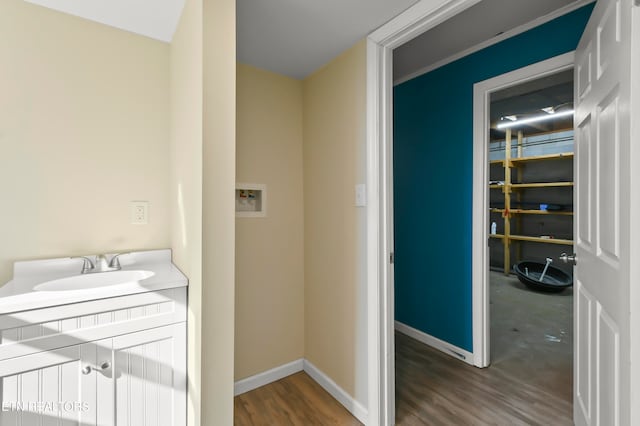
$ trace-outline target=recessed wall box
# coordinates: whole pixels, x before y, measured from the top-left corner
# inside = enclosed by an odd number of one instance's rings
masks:
[[[266,217],[266,185],[262,184],[236,183],[235,197],[236,217]]]

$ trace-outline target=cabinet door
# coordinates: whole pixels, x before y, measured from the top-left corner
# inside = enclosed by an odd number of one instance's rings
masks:
[[[95,364],[97,344],[87,343],[0,361],[0,392],[2,404],[0,411],[0,426],[28,425],[85,426],[96,425],[96,374],[82,374],[83,367]]]
[[[115,390],[115,405],[112,412],[115,420],[112,424],[119,426],[182,426],[186,424],[186,323],[181,323],[115,337],[113,341],[113,378]],[[100,394],[103,387],[98,384],[98,400],[104,399]],[[99,419],[103,417],[99,412]],[[98,377],[99,382],[103,379]]]

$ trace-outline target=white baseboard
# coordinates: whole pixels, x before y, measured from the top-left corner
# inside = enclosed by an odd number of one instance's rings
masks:
[[[234,387],[234,395],[236,396],[250,391],[276,381],[298,372],[303,371],[303,358],[291,362],[266,371],[235,382]]]
[[[443,352],[470,365],[474,365],[474,355],[471,353],[463,349],[416,329],[398,321],[395,321],[395,330]]]
[[[339,402],[355,417],[363,424],[367,424],[368,418],[368,411],[362,404],[357,401],[330,378],[309,361],[305,359],[303,364],[305,372],[334,398]]]
[[[245,393],[281,379],[301,371],[305,372],[362,423],[366,425],[368,418],[368,412],[366,408],[345,391],[323,372],[310,362],[302,358],[289,363],[266,371],[235,382],[234,387],[234,394],[235,396]]]

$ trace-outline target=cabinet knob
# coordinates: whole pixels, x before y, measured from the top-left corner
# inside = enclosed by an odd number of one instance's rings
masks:
[[[103,371],[108,369],[111,367],[111,363],[107,361],[104,361],[100,366],[94,367],[89,365],[85,366],[82,370],[82,374],[87,375],[91,373],[93,371]]]

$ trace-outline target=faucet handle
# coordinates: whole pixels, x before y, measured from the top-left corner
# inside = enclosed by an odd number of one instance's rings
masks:
[[[120,254],[115,254],[111,259],[109,263],[109,267],[112,268],[121,269],[121,266],[119,260],[119,256],[128,254],[130,253],[118,253]]]
[[[83,265],[81,273],[84,274],[91,271],[95,269],[95,265],[92,260],[88,257],[84,256],[74,256],[76,257],[72,257],[72,259],[83,259]]]

